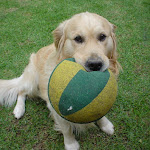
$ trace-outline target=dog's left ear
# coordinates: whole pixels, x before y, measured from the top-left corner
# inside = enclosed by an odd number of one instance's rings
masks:
[[[115,34],[115,30],[117,27],[113,24],[110,23],[111,27],[112,32],[111,30],[111,36],[113,43],[113,49],[110,55],[109,54],[110,68],[115,75],[118,76],[119,72],[119,71],[121,68],[121,67],[117,60],[118,58],[117,59],[118,55],[117,50],[116,38]]]
[[[66,21],[65,21],[58,26],[52,33],[53,33],[54,41],[57,52],[58,51],[61,49],[62,49],[65,39],[65,35],[64,31],[65,33],[65,28],[68,21],[67,19]]]
[[[116,25],[110,23],[111,25],[112,31],[114,34],[117,27]]]

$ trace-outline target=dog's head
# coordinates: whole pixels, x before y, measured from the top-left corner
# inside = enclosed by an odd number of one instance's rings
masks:
[[[114,31],[115,27],[114,25],[104,18],[96,14],[86,12],[86,13],[77,14],[70,19],[65,21],[58,26],[53,32],[55,43],[56,49],[60,57],[60,59],[66,59],[64,58],[74,57],[77,63],[81,64],[88,71],[104,71],[108,68],[109,68],[117,75],[119,71],[118,70],[117,54],[116,49],[116,43]]]

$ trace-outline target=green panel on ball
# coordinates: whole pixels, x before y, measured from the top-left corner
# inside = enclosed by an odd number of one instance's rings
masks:
[[[83,108],[94,100],[104,88],[108,81],[110,76],[110,75],[107,69],[105,72],[94,71],[92,72],[88,72],[81,70],[79,70],[69,83],[63,92],[59,102],[59,111],[60,111],[62,115],[66,116],[74,113],[78,111]]]
[[[85,107],[82,109],[70,115],[66,116],[64,116],[65,119],[75,123],[79,123],[83,124],[84,123],[88,123],[93,122],[98,120],[105,115],[106,115],[111,108],[114,103],[116,99],[117,93],[117,83],[115,78],[112,72],[109,69],[110,77],[108,81],[108,82],[105,87],[94,100]]]

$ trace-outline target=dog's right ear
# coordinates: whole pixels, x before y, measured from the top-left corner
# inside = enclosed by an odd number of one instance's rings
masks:
[[[65,32],[64,34],[66,23],[67,25],[68,20],[65,21],[58,26],[52,33],[53,33],[54,41],[56,49],[57,50],[63,49],[62,48],[64,44],[65,38]]]

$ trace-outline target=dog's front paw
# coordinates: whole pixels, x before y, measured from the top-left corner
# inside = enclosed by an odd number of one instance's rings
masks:
[[[104,116],[103,118],[102,118],[98,121],[97,122],[98,125],[102,131],[110,135],[112,135],[114,132],[114,127],[112,123]]]
[[[25,111],[25,107],[22,105],[16,105],[15,109],[14,109],[13,113],[15,117],[15,118],[19,119],[24,115]]]
[[[74,143],[70,144],[65,144],[65,150],[79,150],[79,146],[80,147],[78,142],[76,140]]]
[[[114,128],[113,124],[109,121],[105,126],[101,126],[101,130],[106,133],[110,135],[112,135],[114,132]]]

